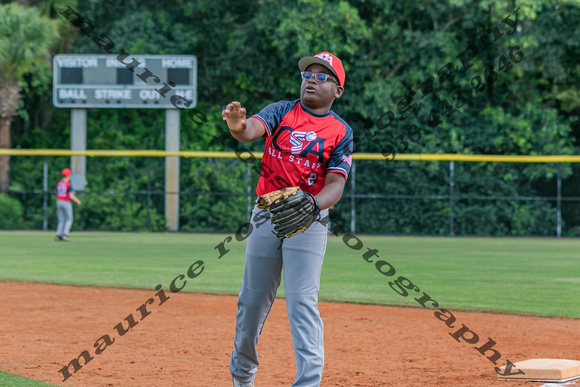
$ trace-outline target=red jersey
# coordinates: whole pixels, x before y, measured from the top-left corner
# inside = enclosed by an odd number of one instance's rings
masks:
[[[67,201],[71,201],[70,194],[75,192],[74,191],[70,183],[71,182],[64,181],[60,181],[57,185],[57,200]]]
[[[332,111],[323,115],[314,114],[301,105],[300,100],[294,101],[281,101],[268,105],[259,113],[252,116],[262,122],[266,129],[266,138],[265,149],[261,164],[262,172],[259,179],[256,191],[258,196],[289,186],[297,186],[301,189],[315,195],[321,191],[325,184],[326,174],[330,172],[340,173],[347,179],[352,161],[353,139],[353,132],[348,124]]]

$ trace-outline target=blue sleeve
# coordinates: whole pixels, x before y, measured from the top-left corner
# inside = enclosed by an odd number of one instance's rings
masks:
[[[334,172],[343,174],[346,180],[348,177],[352,162],[353,144],[353,132],[349,125],[345,125],[345,134],[339,142],[331,154],[327,164],[326,172]]]
[[[69,195],[72,194],[74,194],[75,191],[71,183],[69,186]]]
[[[298,101],[279,101],[271,104],[262,109],[259,113],[251,116],[252,117],[260,120],[264,125],[266,129],[266,137],[272,135],[281,123],[282,119],[287,113],[293,109],[297,102]]]

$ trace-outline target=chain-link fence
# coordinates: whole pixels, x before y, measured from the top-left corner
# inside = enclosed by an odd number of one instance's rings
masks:
[[[335,206],[353,233],[470,236],[580,236],[580,164],[559,162],[540,163],[443,160],[400,160],[388,163],[376,155],[356,155],[342,200]],[[252,165],[238,159],[232,154],[232,158],[214,157],[181,157],[180,162],[180,192],[164,192],[164,157],[87,157],[87,186],[76,194],[84,203],[76,208],[73,230],[165,230],[165,195],[179,195],[179,230],[184,231],[230,232],[246,222],[254,202],[259,160]],[[68,165],[70,158],[62,156],[12,156],[12,184],[8,194],[9,200],[0,201],[0,228],[49,230],[56,228],[55,189],[60,169]]]

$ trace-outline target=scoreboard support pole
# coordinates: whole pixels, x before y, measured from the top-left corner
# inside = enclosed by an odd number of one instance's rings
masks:
[[[71,151],[86,151],[87,109],[71,109]],[[72,174],[71,179],[71,186],[77,191],[82,191],[87,184],[86,177],[86,156],[71,156],[71,170]]]
[[[169,231],[179,231],[179,180],[180,160],[179,156],[167,156],[165,159],[165,216],[167,220],[167,224]],[[165,126],[165,149],[169,152],[178,152],[180,149],[180,111],[177,109],[166,109]]]

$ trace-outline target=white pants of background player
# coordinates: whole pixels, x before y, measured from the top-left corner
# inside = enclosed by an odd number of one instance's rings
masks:
[[[73,212],[72,203],[69,201],[57,200],[57,213],[58,223],[57,228],[56,235],[60,237],[64,235],[64,236],[68,236],[73,222]]]
[[[256,347],[265,321],[275,299],[276,293],[281,281],[281,272],[284,272],[285,296],[294,349],[297,375],[292,387],[320,386],[324,362],[323,324],[317,308],[321,269],[327,242],[327,225],[316,222],[304,232],[282,241],[278,240],[272,232],[273,227],[269,218],[269,212],[255,207],[252,214],[252,231],[247,239],[245,266],[242,283],[239,294],[236,321],[235,344],[229,363],[230,371],[234,377],[242,382],[248,382],[254,379],[259,363]],[[327,217],[328,210],[322,210],[319,219]]]

